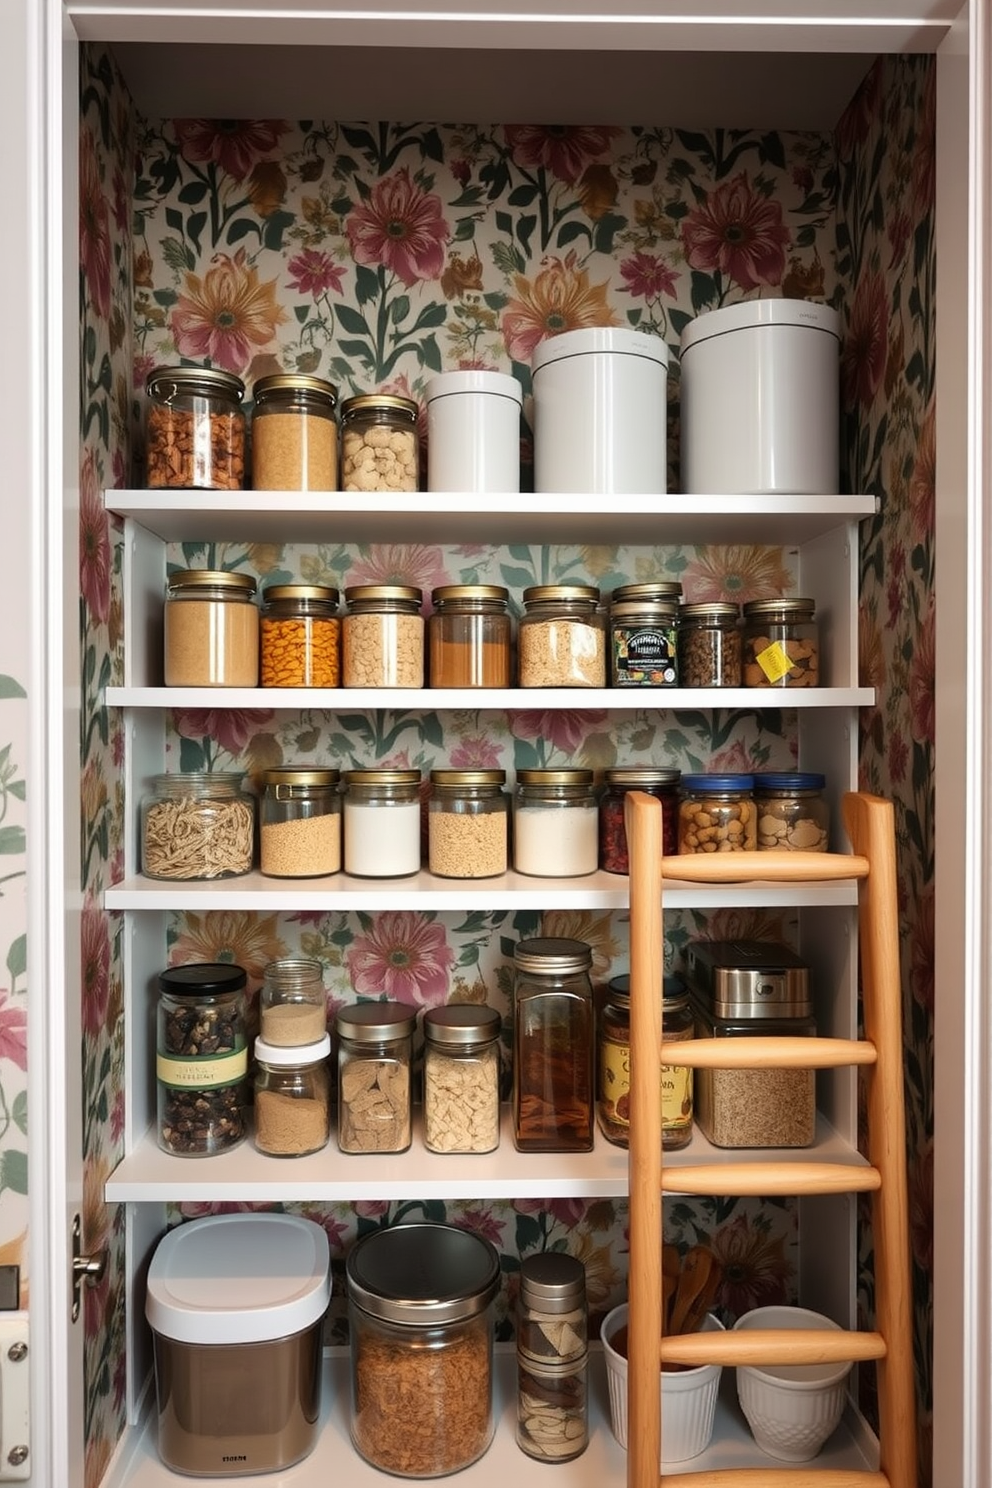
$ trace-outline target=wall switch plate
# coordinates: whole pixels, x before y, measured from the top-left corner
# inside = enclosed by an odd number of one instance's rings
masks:
[[[27,1311],[0,1311],[0,1482],[26,1481],[31,1476],[29,1387],[29,1338],[28,1315]]]

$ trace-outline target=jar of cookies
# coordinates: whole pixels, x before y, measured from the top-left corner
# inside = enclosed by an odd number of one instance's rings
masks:
[[[814,602],[810,597],[750,601],[743,606],[743,685],[750,687],[815,687],[819,685],[819,641]]]
[[[341,486],[344,491],[375,492],[415,492],[418,488],[419,466],[419,444],[417,424],[417,402],[397,395],[367,394],[348,398],[341,404]]]

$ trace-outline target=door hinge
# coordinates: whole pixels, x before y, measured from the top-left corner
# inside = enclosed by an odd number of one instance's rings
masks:
[[[108,1259],[108,1253],[106,1249],[90,1255],[83,1254],[81,1250],[81,1221],[78,1213],[73,1217],[72,1234],[72,1297],[71,1320],[75,1324],[80,1314],[83,1282],[93,1286],[102,1279],[106,1270]]]

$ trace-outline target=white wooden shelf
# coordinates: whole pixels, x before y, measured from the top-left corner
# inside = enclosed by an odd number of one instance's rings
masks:
[[[340,713],[350,710],[477,711],[567,711],[656,709],[666,711],[805,709],[874,706],[874,688],[619,688],[615,689],[573,688],[548,689],[500,688],[415,689],[230,688],[135,686],[110,686],[104,696],[108,706],[148,709],[265,709],[289,711],[310,710]]]

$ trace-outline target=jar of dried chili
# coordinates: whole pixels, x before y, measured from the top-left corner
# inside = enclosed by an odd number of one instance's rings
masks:
[[[606,871],[624,874],[630,872],[624,813],[625,797],[630,790],[639,790],[658,797],[662,803],[662,849],[665,856],[677,853],[678,793],[680,770],[630,766],[610,769],[605,772],[605,789],[599,805],[599,841],[600,867]]]

